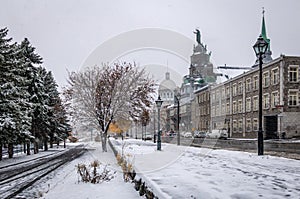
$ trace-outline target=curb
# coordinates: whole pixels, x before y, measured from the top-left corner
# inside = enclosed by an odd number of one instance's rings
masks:
[[[138,191],[140,196],[144,196],[148,199],[168,198],[170,198],[160,190],[159,187],[158,187],[154,185],[144,176],[140,173],[141,174],[136,174],[136,169],[133,165],[134,168],[132,172],[129,172],[127,173],[123,171],[123,176],[127,176],[124,180],[125,182],[130,180],[128,178],[127,179],[128,175],[131,181],[134,185],[135,190]],[[117,150],[108,138],[109,147],[110,146],[115,156],[116,158],[118,154],[118,152]],[[124,164],[127,164],[126,160],[122,160],[126,163]]]

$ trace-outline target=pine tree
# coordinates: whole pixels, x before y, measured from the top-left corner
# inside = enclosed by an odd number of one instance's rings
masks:
[[[8,31],[7,27],[0,30],[0,156],[0,161],[2,158],[2,148],[3,144],[8,145],[9,149],[9,158],[13,157],[13,144],[27,143],[27,154],[30,155],[30,142],[34,141],[34,152],[38,153],[38,144],[43,140],[47,150],[47,144],[49,137],[52,144],[54,139],[65,138],[70,130],[64,107],[61,102],[55,81],[51,72],[47,72],[45,68],[37,65],[42,64],[42,57],[36,53],[34,48],[26,37],[20,44],[15,43],[11,45],[12,39],[7,37]]]
[[[34,153],[38,153],[39,149],[39,142],[42,141],[48,136],[47,133],[49,127],[47,122],[48,120],[48,109],[47,102],[48,98],[45,86],[45,80],[47,73],[46,69],[41,66],[34,68],[33,79],[32,77],[31,83],[29,87],[30,99],[30,101],[32,104],[31,119],[32,117],[31,131],[35,139],[34,140]]]
[[[37,72],[35,65],[40,64],[42,64],[42,58],[35,52],[35,48],[32,46],[27,38],[26,38],[20,43],[22,44],[17,45],[17,49],[15,50],[18,63],[20,68],[22,68],[23,73],[22,74],[25,80],[24,84],[26,85],[26,89],[28,93],[27,104],[23,104],[24,109],[25,107],[29,109],[28,114],[27,114],[30,120],[29,129],[32,130],[32,122],[33,117],[32,117],[35,106],[35,105],[32,100],[33,92],[29,92],[32,91],[31,85],[32,87],[32,81],[36,79],[36,70]],[[24,139],[22,141],[27,143],[27,153],[29,156],[30,152],[30,141],[34,141],[35,143],[35,138],[32,131],[31,132],[31,136]],[[37,144],[36,142],[35,147],[37,149],[38,149]]]
[[[10,55],[11,57],[12,48],[10,43],[12,39],[10,38],[6,38],[8,31],[7,27],[3,29],[0,29],[0,152],[1,150],[0,157],[0,161],[2,158],[2,146],[8,142],[9,131],[10,131],[8,128],[12,122],[12,121],[11,117],[7,117],[7,116],[6,112],[4,112],[6,107],[5,106],[7,103],[7,98],[8,92],[7,94],[8,89],[6,88],[10,85],[7,85],[7,80],[9,76],[10,67],[9,63]]]
[[[29,125],[30,127],[30,119],[28,116],[30,110],[30,106],[28,102],[29,94],[27,90],[27,80],[25,76],[25,71],[22,63],[19,58],[18,44],[10,44],[12,38],[6,39],[8,31],[6,28],[0,30],[0,50],[1,56],[0,60],[1,74],[0,83],[1,81],[0,108],[0,125],[1,137],[2,143],[7,144],[9,148],[8,150],[10,159],[13,157],[13,145],[21,143],[23,139],[30,138]]]
[[[47,117],[48,115],[47,126],[49,127],[47,132],[50,139],[50,147],[53,148],[53,144],[54,140],[59,138],[59,134],[60,132],[58,126],[59,128],[59,119],[55,116],[57,116],[55,112],[59,110],[57,106],[59,106],[60,100],[59,93],[57,89],[57,85],[55,81],[51,72],[48,72],[46,76],[45,77],[44,82],[48,98],[47,101],[48,110]]]

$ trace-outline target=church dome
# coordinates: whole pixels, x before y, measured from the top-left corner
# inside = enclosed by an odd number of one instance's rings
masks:
[[[176,88],[176,85],[174,81],[170,79],[170,74],[171,73],[167,72],[165,78],[166,76],[165,80],[162,81],[159,86],[159,90],[158,91],[161,98],[164,102],[164,104],[172,104],[174,100],[174,92]]]
[[[170,79],[170,73],[168,72],[167,71],[165,80],[162,81],[159,86],[159,91],[162,90],[169,90],[174,91],[176,89],[176,85],[174,81]]]

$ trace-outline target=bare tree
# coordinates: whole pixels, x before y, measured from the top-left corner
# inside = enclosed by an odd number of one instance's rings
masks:
[[[100,130],[99,125],[97,120],[95,96],[97,83],[99,80],[100,75],[103,70],[102,67],[94,67],[90,68],[86,68],[84,71],[76,72],[69,72],[69,77],[68,84],[69,82],[69,87],[64,88],[63,94],[65,98],[69,103],[64,102],[67,104],[67,110],[70,116],[70,119],[74,126],[85,126],[94,128]]]
[[[123,63],[110,66],[105,65],[101,67],[88,68],[84,71],[80,72],[75,72],[69,73],[69,82],[70,86],[64,90],[65,98],[71,102],[68,107],[68,111],[72,116],[74,124],[79,123],[83,125],[91,126],[99,130],[101,138],[103,151],[107,151],[106,143],[107,139],[107,132],[112,121],[116,121],[124,119],[140,120],[143,110],[148,109],[153,101],[154,87],[155,86],[154,82],[146,73],[144,69],[140,70],[134,65]]]
[[[154,87],[155,85],[153,80],[148,77],[144,69],[140,70],[134,65],[123,63],[112,66],[105,67],[103,71],[100,76],[96,91],[96,101],[97,117],[100,127],[102,131],[101,137],[102,141],[102,147],[103,151],[107,151],[106,144],[107,132],[110,124],[114,119],[129,118],[133,120],[139,120],[142,116],[143,110],[149,109],[151,104],[153,100]]]

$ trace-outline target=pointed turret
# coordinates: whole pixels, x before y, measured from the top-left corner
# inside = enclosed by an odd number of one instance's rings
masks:
[[[266,26],[265,26],[264,11],[265,13],[264,9],[263,12],[262,25],[261,34],[263,38],[268,44],[268,50],[270,50],[270,39],[267,38]]]
[[[272,55],[272,51],[270,49],[270,40],[271,39],[267,38],[267,35],[265,21],[264,15],[265,11],[263,7],[262,15],[263,14],[262,18],[262,22],[261,35],[263,38],[268,44],[268,48],[263,58],[263,63],[267,63],[273,60],[271,56]],[[256,61],[253,67],[256,67],[258,64],[258,59],[256,59]]]

